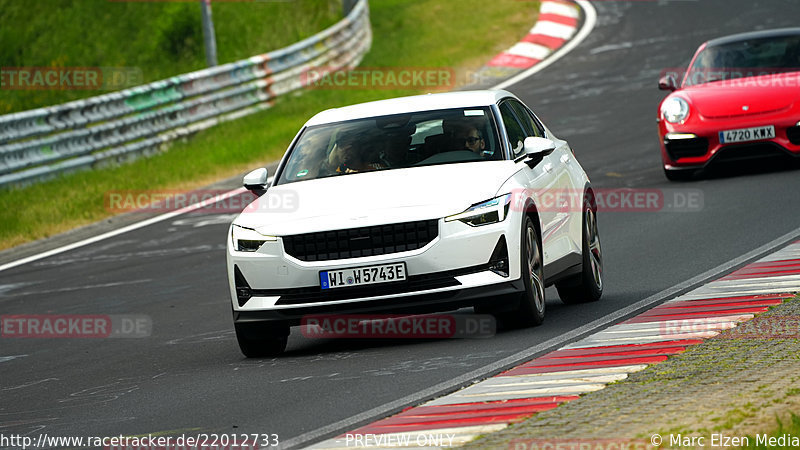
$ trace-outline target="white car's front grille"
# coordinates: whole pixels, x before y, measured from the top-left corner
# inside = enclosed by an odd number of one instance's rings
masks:
[[[438,236],[438,219],[338,230],[287,236],[283,237],[284,248],[287,254],[302,261],[319,261],[344,259],[388,254],[414,250],[424,247]]]

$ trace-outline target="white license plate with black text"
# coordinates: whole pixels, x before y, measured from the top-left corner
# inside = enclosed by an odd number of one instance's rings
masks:
[[[761,127],[757,127],[723,131],[719,132],[719,139],[721,144],[730,143],[743,142],[775,138],[775,126],[763,126]]]
[[[405,263],[394,263],[387,264],[320,272],[320,284],[322,289],[332,289],[336,288],[360,286],[406,280],[406,268]]]

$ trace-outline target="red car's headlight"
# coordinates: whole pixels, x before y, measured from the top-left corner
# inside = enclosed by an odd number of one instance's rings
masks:
[[[683,123],[689,115],[690,109],[687,101],[680,97],[671,97],[664,102],[661,107],[661,116],[667,121],[674,124]]]

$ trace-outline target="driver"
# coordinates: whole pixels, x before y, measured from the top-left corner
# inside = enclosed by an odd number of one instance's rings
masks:
[[[454,130],[453,140],[455,148],[467,150],[477,154],[478,156],[482,156],[486,146],[483,138],[477,127],[471,124],[464,124]]]

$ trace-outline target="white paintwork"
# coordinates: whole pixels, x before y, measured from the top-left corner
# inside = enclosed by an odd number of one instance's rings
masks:
[[[323,178],[274,186],[245,210],[234,223],[256,229],[263,234],[279,236],[421,220],[443,217],[459,213],[473,204],[503,194],[497,190],[521,168],[512,161],[487,161],[475,163],[448,164],[363,173],[363,174]],[[297,209],[282,208],[282,198],[298,198]],[[270,204],[280,205],[271,209]]]
[[[506,51],[507,53],[539,60],[544,59],[553,51],[549,48],[538,44],[527,42],[519,42]]]
[[[560,2],[543,1],[540,8],[540,14],[554,14],[568,17],[577,19],[580,15],[579,9],[573,6],[568,5]]]
[[[543,20],[537,22],[535,26],[530,30],[530,34],[539,34],[564,39],[570,39],[576,31],[575,27],[554,22]]]
[[[568,190],[581,193],[589,181],[566,142],[554,136],[547,130],[550,148],[556,149],[531,169],[523,160],[465,162],[360,173],[274,185],[234,220],[234,224],[258,231],[261,235],[278,237],[276,241],[264,243],[256,252],[236,252],[229,238],[227,255],[231,302],[235,310],[250,311],[295,308],[311,304],[277,305],[278,296],[252,298],[242,306],[237,305],[232,266],[237,265],[252,289],[287,289],[319,286],[319,271],[401,262],[405,263],[408,275],[429,274],[485,264],[501,236],[505,236],[509,255],[509,277],[503,277],[489,271],[458,277],[462,285],[423,291],[314,303],[313,306],[327,306],[497,285],[520,279],[521,233],[525,215],[524,206],[527,198],[540,205],[543,194]],[[313,262],[301,261],[284,253],[283,236],[408,222],[437,219],[440,235],[422,249],[384,255]],[[517,98],[508,92],[495,90],[446,93],[407,97],[366,103],[321,112],[308,121],[307,126],[392,114],[458,108],[489,107],[497,122],[503,124],[493,105],[506,98]],[[539,217],[543,240],[543,261],[548,266],[564,258],[579,258],[582,238],[582,211],[579,207],[561,211],[551,208],[540,208]],[[463,212],[472,205],[509,193],[515,194],[507,216],[502,222],[476,227],[443,218]]]
[[[326,110],[314,115],[305,125],[310,126],[378,116],[445,109],[487,106],[493,105],[502,98],[512,94],[501,90],[482,90],[480,91],[461,91],[442,93],[418,95],[375,101]]]

